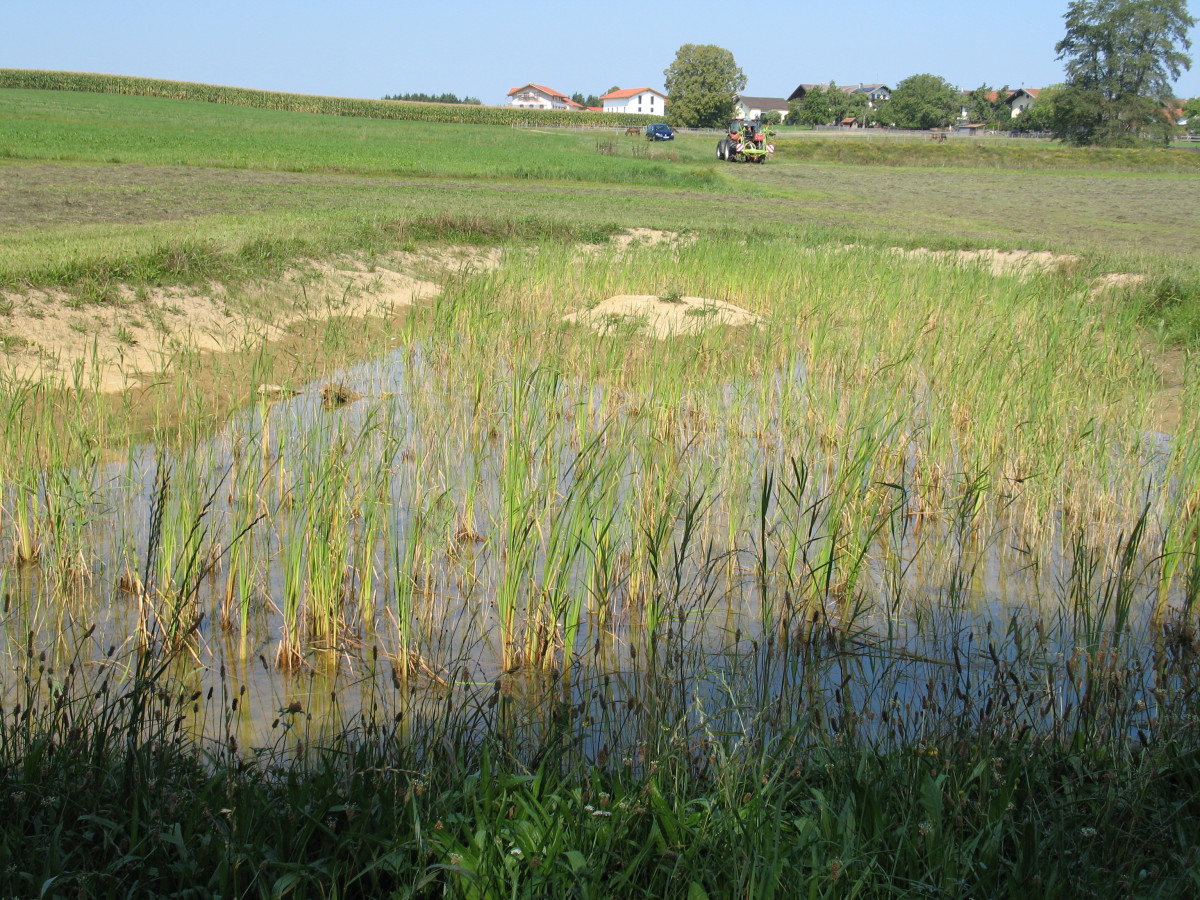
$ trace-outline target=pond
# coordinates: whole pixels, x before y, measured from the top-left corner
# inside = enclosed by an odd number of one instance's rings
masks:
[[[787,436],[814,414],[805,363],[798,357],[757,384],[728,383],[718,391],[639,395],[533,366],[470,372],[446,352],[415,343],[282,398],[264,395],[219,431],[176,449],[143,447],[119,463],[41,473],[35,489],[6,491],[6,516],[15,529],[29,521],[30,550],[6,562],[1,639],[14,677],[5,679],[6,708],[60,689],[65,671],[112,691],[159,664],[186,696],[186,723],[200,738],[246,748],[276,747],[367,721],[413,722],[444,715],[507,729],[533,743],[568,730],[588,753],[634,755],[656,728],[779,733],[801,718],[823,729],[912,742],[952,722],[1050,731],[1103,704],[1108,726],[1146,735],[1193,684],[1195,635],[1185,622],[1199,582],[1194,554],[1171,566],[1147,506],[1121,529],[1069,530],[1060,504],[1039,515],[1019,482],[972,471],[938,475],[932,501],[928,458],[907,422],[886,410],[843,423],[840,439],[792,445]],[[1150,439],[1136,461],[1113,459],[1148,483],[1168,478],[1169,443]]]

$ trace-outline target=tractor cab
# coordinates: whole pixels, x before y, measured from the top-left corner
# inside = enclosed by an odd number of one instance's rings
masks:
[[[759,119],[747,120],[738,119],[731,122],[728,131],[729,138],[743,144],[762,142],[763,138]]]
[[[717,147],[717,158],[724,161],[764,162],[766,157],[774,152],[774,146],[766,143],[769,132],[762,129],[761,120],[756,118],[751,120],[739,119],[732,120],[728,127],[726,136],[719,141]]]

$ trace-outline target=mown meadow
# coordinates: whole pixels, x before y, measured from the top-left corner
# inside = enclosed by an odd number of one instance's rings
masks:
[[[1197,598],[1200,594],[1200,382],[1188,364],[1165,393],[1162,359],[1187,356],[1195,295],[1194,173],[1059,167],[1048,155],[1036,172],[804,163],[782,151],[764,167],[718,167],[706,137],[684,136],[670,148],[580,134],[335,118],[154,99],[0,90],[1,284],[13,309],[33,290],[58,289],[81,308],[120,315],[126,287],[247,285],[307,260],[445,246],[492,250],[496,265],[443,271],[440,295],[398,315],[314,317],[289,342],[260,342],[214,362],[180,351],[149,390],[102,397],[81,365],[65,383],[8,375],[0,388],[3,703],[0,760],[6,808],[0,886],[14,895],[527,897],[1187,896],[1198,882]],[[613,316],[590,328],[563,318],[619,294],[734,302],[758,321],[653,338],[638,318]],[[1073,255],[1050,267],[1004,271],[897,248],[1042,248]],[[618,240],[635,226],[672,232],[656,243]],[[1103,290],[1096,276],[1115,271],[1147,277]],[[1016,179],[1042,186],[1016,205]],[[1104,197],[1120,196],[1121,219],[1104,213]],[[715,306],[696,304],[688,319],[716,318]],[[427,151],[448,143],[444,169]]]

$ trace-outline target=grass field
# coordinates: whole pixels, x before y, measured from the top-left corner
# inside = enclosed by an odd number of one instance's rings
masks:
[[[656,146],[620,135],[368,120],[124,96],[0,89],[0,327],[9,366],[0,384],[1,790],[12,813],[0,827],[0,894],[62,896],[188,893],[197,896],[598,897],[1185,896],[1199,886],[1200,744],[1194,705],[1200,678],[1200,379],[1187,353],[1197,306],[1200,178],[1166,150],[1097,158],[1052,147],[993,148],[937,167],[933,147],[853,149],[859,162],[808,161],[785,144],[766,166],[719,166],[705,135]],[[29,335],[57,315],[88,340],[136,353],[162,323],[159,366],[125,390],[105,396],[86,354],[53,380],[16,365],[40,352]],[[330,280],[351,270],[364,282],[413,274],[437,289],[411,306],[362,309],[372,290]],[[242,340],[221,353],[168,342],[203,311]],[[1059,258],[999,271],[960,255],[902,251],[1053,250]],[[683,325],[660,341],[646,329],[657,313]],[[720,327],[721,302],[741,308],[749,325]],[[622,296],[642,300],[639,314],[601,313]]]
[[[807,164],[782,152],[773,167],[716,167],[708,136],[683,135],[671,145],[652,145],[613,135],[348,119],[120,96],[10,90],[0,92],[0,154],[15,162],[0,169],[7,202],[0,218],[6,238],[0,265],[0,285],[54,280],[44,247],[47,228],[64,255],[82,262],[119,237],[123,248],[208,235],[221,242],[312,233],[315,241],[360,242],[373,226],[406,217],[446,213],[492,219],[532,218],[599,226],[825,229],[832,239],[886,240],[906,245],[1015,247],[1108,254],[1139,270],[1191,267],[1200,239],[1191,211],[1199,198],[1195,171],[1141,171],[1136,157],[1123,157],[1123,169],[1062,168],[1063,150],[1032,153],[1022,145],[991,152],[977,169],[963,164],[931,171],[930,147],[910,150],[912,166]],[[1167,151],[1143,151],[1150,169],[1155,158],[1193,155]],[[614,156],[597,152],[598,144],[615,146]],[[1011,169],[997,161],[1012,156]]]

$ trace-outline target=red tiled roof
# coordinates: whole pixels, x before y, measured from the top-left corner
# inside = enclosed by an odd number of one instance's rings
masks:
[[[665,95],[658,91],[647,87],[641,87],[643,88],[624,89],[613,91],[600,97],[601,100],[612,99],[621,99],[628,98],[643,92],[651,92],[656,94],[661,97]]]
[[[1034,99],[1038,99],[1043,89],[1035,88],[1020,88],[1016,90],[1010,91],[1004,102],[1010,104],[1017,99],[1018,95],[1023,93]]]
[[[512,88],[508,93],[509,97],[527,88],[534,88],[550,96],[555,97],[570,102],[570,98],[566,95],[554,89],[541,85],[533,83],[529,83],[521,86]]]

